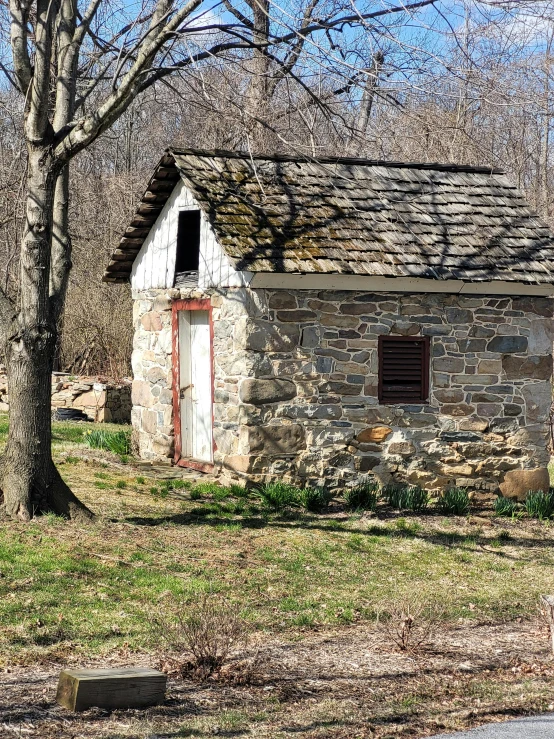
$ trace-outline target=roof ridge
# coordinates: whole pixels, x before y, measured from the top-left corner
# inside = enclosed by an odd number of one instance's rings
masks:
[[[165,149],[168,154],[189,155],[201,157],[230,158],[241,159],[292,162],[309,162],[329,164],[346,164],[366,166],[383,166],[393,168],[461,172],[496,175],[506,175],[505,171],[501,168],[464,164],[442,163],[406,162],[367,159],[354,157],[297,155],[269,154],[253,154],[243,151],[233,151],[217,149],[206,149],[180,148],[176,146],[172,146]]]

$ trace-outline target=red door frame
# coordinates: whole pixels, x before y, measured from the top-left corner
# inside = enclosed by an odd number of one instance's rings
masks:
[[[178,312],[182,310],[194,311],[201,310],[208,312],[210,332],[210,348],[212,383],[211,389],[212,399],[212,441],[214,420],[213,414],[214,394],[214,366],[213,343],[214,332],[211,303],[210,299],[186,299],[172,301],[172,380],[173,414],[175,441],[174,463],[179,466],[191,468],[203,472],[212,472],[214,468],[214,463],[203,462],[181,457],[182,449],[180,405],[180,364],[179,341],[179,329]],[[213,442],[213,452],[217,448]]]

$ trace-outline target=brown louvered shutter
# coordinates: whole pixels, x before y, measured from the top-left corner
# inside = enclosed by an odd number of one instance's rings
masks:
[[[419,403],[428,399],[429,387],[429,337],[379,336],[379,383],[378,390],[380,402],[387,404]]]

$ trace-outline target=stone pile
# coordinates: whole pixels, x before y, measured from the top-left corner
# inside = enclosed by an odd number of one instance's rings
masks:
[[[129,381],[117,382],[105,382],[93,377],[73,377],[69,375],[55,372],[52,376],[52,408],[76,408],[84,412],[91,421],[102,422],[129,423],[131,416],[131,385]],[[0,412],[7,412],[9,408],[9,401],[7,379],[2,367],[0,367]]]

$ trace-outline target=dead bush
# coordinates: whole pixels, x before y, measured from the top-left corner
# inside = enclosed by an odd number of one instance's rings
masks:
[[[152,622],[157,635],[165,641],[172,655],[163,661],[165,671],[179,672],[181,675],[203,679],[219,674],[223,676],[232,671],[227,663],[232,659],[238,665],[242,660],[238,659],[239,653],[248,645],[249,631],[246,622],[241,618],[238,606],[215,594],[204,594],[193,604],[173,603],[163,615],[154,615]]]
[[[418,597],[402,599],[383,605],[378,613],[378,624],[386,640],[400,650],[407,652],[414,652],[429,646],[437,636],[438,631],[442,628],[444,608]]]

